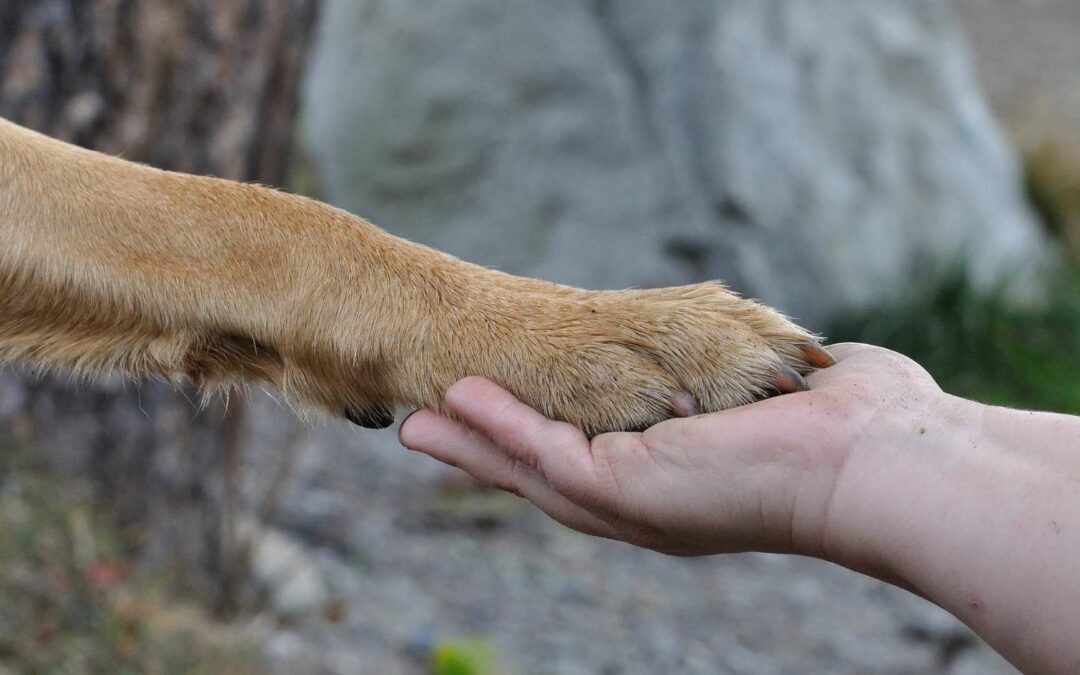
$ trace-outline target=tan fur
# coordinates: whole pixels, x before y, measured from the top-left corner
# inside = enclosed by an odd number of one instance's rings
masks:
[[[807,371],[801,349],[814,338],[770,309],[742,299],[713,283],[666,289],[611,292],[585,291],[491,271],[397,238],[352,215],[319,202],[254,185],[161,171],[71,146],[0,120],[0,361],[25,361],[87,374],[121,371],[134,376],[186,377],[208,389],[249,381],[272,384],[301,406],[318,407],[376,427],[390,422],[393,406],[439,406],[448,386],[465,375],[487,375],[548,415],[574,423],[590,433],[645,426],[673,415],[673,396],[688,390],[707,412],[745,403],[764,395],[782,363]]]

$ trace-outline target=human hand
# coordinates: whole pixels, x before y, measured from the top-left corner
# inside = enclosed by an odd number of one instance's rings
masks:
[[[874,438],[905,431],[945,395],[917,364],[886,349],[847,343],[829,349],[839,363],[807,377],[812,390],[786,395],[718,413],[662,422],[641,433],[607,433],[589,440],[572,425],[548,420],[493,383],[479,378],[464,378],[448,390],[445,405],[469,427],[427,410],[416,411],[400,428],[401,443],[468,472],[481,481],[523,496],[561,523],[587,533],[625,541],[670,554],[695,555],[755,550],[831,556],[831,505],[849,497],[838,492],[853,456],[877,445]]]
[[[605,433],[590,441],[574,427],[546,419],[488,380],[467,377],[449,389],[446,406],[469,427],[424,409],[413,414],[400,428],[401,443],[465,470],[482,481],[524,496],[557,520],[576,529],[672,554],[691,555],[744,551],[788,552],[824,558],[915,591],[955,614],[1024,672],[1075,673],[1080,667],[1080,651],[1074,638],[1080,628],[1080,590],[1075,571],[1080,552],[1080,491],[1080,418],[990,407],[944,394],[918,364],[887,350],[855,343],[830,347],[837,364],[806,377],[811,389],[716,413],[662,422],[641,433]]]

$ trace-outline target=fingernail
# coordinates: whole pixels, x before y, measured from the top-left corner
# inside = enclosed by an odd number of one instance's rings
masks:
[[[398,439],[401,446],[408,450],[415,451],[417,450],[405,444],[402,438],[402,433],[409,419],[421,409],[415,409],[406,415],[399,426],[398,433]]]

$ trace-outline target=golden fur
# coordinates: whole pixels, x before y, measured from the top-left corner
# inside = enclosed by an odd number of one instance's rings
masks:
[[[609,292],[585,291],[481,268],[392,236],[355,216],[319,202],[254,185],[162,171],[75,147],[0,120],[0,361],[28,361],[85,374],[119,371],[135,376],[187,377],[207,390],[246,381],[272,384],[301,406],[321,408],[365,426],[388,426],[395,406],[440,406],[445,389],[465,375],[488,376],[549,416],[572,422],[590,433],[643,427],[676,414],[718,410],[758,399],[774,388],[793,389],[799,372],[828,362],[814,338],[770,309],[738,297],[714,283],[650,290]]]

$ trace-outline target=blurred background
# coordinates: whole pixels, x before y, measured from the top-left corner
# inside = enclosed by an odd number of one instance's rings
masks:
[[[548,0],[0,0],[0,116],[73,142],[165,168],[267,183],[320,198],[367,217],[393,232],[499,269],[595,288],[665,285],[717,278],[788,313],[834,340],[862,340],[900,350],[927,366],[947,391],[995,403],[1080,414],[1080,5],[1073,0],[682,0]],[[1015,673],[950,616],[903,591],[816,561],[765,555],[679,560],[568,532],[518,498],[479,488],[461,474],[398,447],[394,432],[360,432],[336,423],[305,428],[272,393],[253,392],[197,409],[192,392],[106,380],[76,387],[65,377],[0,369],[0,673],[239,672],[424,674]]]

